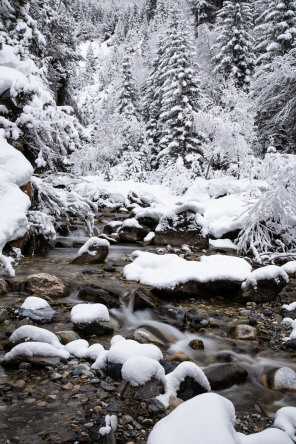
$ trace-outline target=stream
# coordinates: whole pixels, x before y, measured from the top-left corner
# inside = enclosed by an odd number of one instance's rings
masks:
[[[285,390],[275,391],[265,388],[261,380],[263,373],[270,369],[280,367],[289,367],[296,370],[296,361],[291,352],[282,349],[278,343],[259,341],[234,340],[228,336],[229,328],[238,323],[247,323],[250,315],[245,306],[235,303],[230,306],[221,299],[204,301],[191,299],[170,301],[171,305],[187,310],[195,308],[209,320],[209,325],[196,331],[182,331],[166,322],[161,322],[152,310],[132,311],[131,293],[139,284],[122,279],[122,269],[129,261],[130,254],[136,249],[156,251],[157,247],[145,247],[133,244],[121,244],[111,245],[107,263],[94,266],[69,264],[77,253],[77,248],[73,248],[73,242],[85,242],[87,238],[82,230],[69,236],[56,238],[57,247],[45,253],[23,258],[16,268],[16,277],[10,280],[15,283],[12,292],[0,297],[0,305],[17,309],[28,295],[23,290],[23,283],[28,275],[43,272],[55,275],[63,281],[70,290],[69,296],[62,299],[54,299],[50,304],[57,313],[52,322],[41,326],[55,332],[66,329],[71,330],[70,313],[71,307],[80,302],[77,296],[77,291],[82,285],[95,283],[106,289],[119,293],[123,301],[122,308],[109,310],[119,321],[120,326],[114,334],[121,334],[126,337],[131,337],[134,330],[140,326],[152,326],[171,339],[166,354],[182,351],[188,354],[203,370],[222,362],[231,362],[243,365],[248,371],[247,381],[239,385],[235,385],[217,392],[233,401],[238,418],[247,414],[256,418],[256,414],[266,418],[264,425],[268,424],[268,418],[273,418],[276,411],[283,406],[295,406],[295,392]],[[97,442],[90,438],[87,424],[97,405],[107,399],[106,393],[102,388],[81,379],[73,377],[71,389],[61,388],[57,382],[49,378],[49,369],[43,368],[33,369],[30,374],[26,369],[4,368],[0,365],[0,382],[4,394],[0,400],[0,443],[35,443],[50,442],[54,443]],[[276,336],[280,326],[280,320],[274,316],[279,313],[280,304],[264,304],[252,310],[260,323],[268,323],[271,335]],[[11,321],[11,325],[0,325],[0,334],[3,340],[17,327],[16,322]],[[109,349],[110,336],[86,338],[91,343],[99,342]],[[194,350],[187,345],[193,339],[203,340],[205,350]],[[61,366],[60,371],[65,379],[70,370]],[[83,271],[96,268],[98,274],[84,274]],[[115,268],[115,272],[104,271],[108,263]],[[267,316],[261,313],[269,309],[274,310],[274,314]],[[0,354],[1,360],[7,350],[1,345]],[[125,440],[124,433],[121,442],[133,441],[130,437]],[[77,365],[77,360],[73,359],[73,365]]]

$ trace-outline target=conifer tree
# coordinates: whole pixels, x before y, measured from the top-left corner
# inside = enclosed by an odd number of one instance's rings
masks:
[[[259,54],[258,59],[258,63],[267,63],[271,61],[274,56],[287,54],[290,50],[296,46],[296,2],[292,0],[273,0],[271,1],[260,1],[258,7],[260,14],[256,21],[255,34],[256,32],[256,49]]]
[[[195,19],[195,25],[197,29],[201,24],[206,23],[213,23],[215,16],[215,14],[218,8],[215,5],[213,1],[209,0],[188,0]]]
[[[194,117],[194,112],[198,110],[200,94],[199,83],[196,74],[196,66],[194,62],[195,55],[189,33],[184,23],[181,11],[174,5],[170,11],[170,16],[165,35],[160,38],[157,54],[154,64],[153,70],[148,83],[148,96],[149,118],[147,126],[149,139],[152,146],[153,163],[157,168],[161,163],[174,162],[178,159],[187,167],[191,168],[193,161],[196,157],[200,158],[202,154],[201,145],[201,136],[195,132],[193,121]]]
[[[254,60],[252,34],[251,35],[253,21],[252,16],[252,7],[250,3],[236,0],[225,1],[223,7],[218,14],[218,34],[217,42],[214,48],[218,48],[218,54],[213,58],[216,65],[216,72],[220,72],[226,79],[232,79],[238,87],[248,90],[250,84],[250,80],[254,67]]]
[[[131,57],[128,55],[122,60],[122,81],[120,94],[119,96],[117,110],[119,114],[123,114],[127,119],[131,119],[133,117],[138,117],[139,115],[138,103],[139,101],[138,93],[136,87],[136,83],[132,73]]]

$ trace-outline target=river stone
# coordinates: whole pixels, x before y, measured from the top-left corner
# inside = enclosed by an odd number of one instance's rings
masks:
[[[168,306],[159,307],[154,309],[154,313],[158,316],[163,323],[171,325],[181,329],[185,329],[186,319],[186,313],[183,309],[176,307],[168,305]]]
[[[282,308],[280,312],[280,316],[281,314],[282,318],[286,318],[287,317],[293,319],[293,320],[296,319],[296,309],[294,310],[290,310],[290,311],[284,308]]]
[[[125,226],[121,228],[120,228],[118,232],[119,236],[121,242],[132,242],[130,243],[141,241],[145,238],[150,231],[149,228],[142,226],[139,227],[135,226]]]
[[[121,397],[125,398],[142,400],[147,399],[153,398],[164,392],[164,383],[156,378],[150,378],[152,379],[142,385],[134,386],[129,382],[125,380],[122,380],[119,386],[119,392]]]
[[[204,344],[202,340],[194,339],[190,341],[188,345],[190,345],[188,346],[194,350],[204,350]]]
[[[114,326],[113,322],[110,320],[108,321],[94,321],[87,323],[73,323],[75,331],[76,330],[77,330],[83,334],[88,335],[98,335],[96,336],[111,334],[114,330]]]
[[[239,325],[236,325],[230,332],[230,337],[233,337],[234,339],[247,340],[252,340],[256,339],[257,335],[257,329],[254,327],[249,325],[243,324]]]
[[[62,281],[55,276],[45,273],[39,273],[28,276],[27,281],[27,287],[29,292],[37,296],[48,296],[52,298],[57,298],[65,296],[67,292],[66,287]]]
[[[192,245],[202,249],[205,249],[209,247],[209,243],[208,236],[202,236],[202,229],[203,227],[198,224],[196,220],[196,214],[193,212],[188,210],[178,213],[175,218],[168,218],[164,216],[160,219],[160,227],[165,227],[160,229],[156,228],[154,242],[157,245],[167,245],[180,246],[184,244]]]
[[[186,401],[200,394],[208,392],[191,376],[186,376],[184,380],[180,383],[179,388],[177,391],[177,398],[179,398],[184,401]]]
[[[78,256],[71,262],[72,264],[87,265],[102,263],[104,262],[107,257],[109,252],[109,248],[108,245],[93,245],[88,248],[90,252],[94,252],[95,254],[93,255],[88,253],[88,252],[84,252],[82,255]]]
[[[107,235],[107,236],[111,236],[112,234],[117,232],[118,229],[122,224],[124,222],[120,221],[113,221],[111,222],[110,222],[104,226],[103,233]]]
[[[212,390],[221,390],[232,386],[238,384],[245,382],[246,378],[247,378],[248,374],[247,370],[242,366],[238,364],[218,364],[204,370],[205,373],[209,381]]]
[[[112,291],[101,288],[99,285],[94,284],[90,284],[80,288],[78,293],[78,297],[84,301],[96,303],[101,303],[107,306],[107,308],[119,308],[121,304],[121,299],[119,294]]]
[[[241,289],[236,298],[241,301],[252,301],[258,303],[270,302],[270,301],[274,300],[276,296],[280,293],[287,283],[285,279],[280,275],[279,275],[274,278],[268,279],[257,280],[256,285],[249,285],[245,288]]]
[[[181,404],[184,402],[184,401],[172,395],[171,395],[169,399],[169,406],[166,412],[167,412],[168,415],[170,413]]]
[[[56,312],[51,307],[47,306],[48,307],[33,310],[29,309],[20,308],[19,311],[19,316],[22,317],[31,319],[31,320],[41,324],[47,323],[51,323],[52,319]]]
[[[107,360],[106,371],[107,376],[108,376],[117,381],[121,381],[122,377],[121,370],[122,368],[122,364],[113,363],[108,361]]]
[[[189,355],[184,352],[180,351],[179,351],[177,352],[176,352],[167,359],[169,363],[170,362],[184,362],[188,361],[190,362],[194,362],[194,361]]]
[[[286,342],[284,343],[286,344],[284,344],[286,348],[293,350],[295,350],[296,352],[296,339],[291,339],[293,340],[290,340]]]
[[[284,390],[282,389],[291,390],[296,390],[296,372],[292,369],[288,367],[283,367],[279,368],[269,369],[265,374],[262,375],[262,381],[265,387],[269,389],[276,390]]]
[[[30,364],[42,367],[47,366],[56,367],[60,361],[62,357],[53,357],[37,356],[17,355],[9,361],[4,361],[0,364],[4,366],[9,365],[18,365],[22,363],[30,363]]]
[[[142,325],[136,330],[133,335],[133,339],[143,344],[151,343],[158,346],[167,348],[169,344],[173,344],[175,342],[175,338],[174,338],[164,331],[161,331],[161,329],[150,325]]]
[[[149,216],[141,216],[137,217],[136,215],[136,218],[141,226],[142,225],[143,225],[149,228],[150,228],[151,232],[152,230],[153,232],[158,224],[159,220],[158,218],[154,218]]]
[[[7,281],[3,279],[0,279],[0,295],[8,293],[10,291],[10,287]]]
[[[147,308],[153,308],[158,307],[161,303],[159,299],[155,296],[153,294],[149,289],[142,287],[138,287],[134,292],[132,296],[133,300],[133,309],[134,311],[139,310],[143,310]]]
[[[196,329],[196,328],[199,329],[201,325],[200,323],[204,318],[202,314],[198,312],[195,308],[191,308],[193,309],[189,309],[186,313],[186,315],[188,326],[188,327]]]
[[[0,323],[4,322],[8,317],[8,311],[5,309],[4,308],[0,308]]]
[[[59,337],[61,343],[64,345],[68,344],[70,342],[81,339],[79,335],[75,332],[70,330],[65,330],[67,331],[60,331],[55,334]]]

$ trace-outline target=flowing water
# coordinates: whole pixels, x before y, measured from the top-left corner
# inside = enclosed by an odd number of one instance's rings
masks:
[[[183,351],[191,356],[200,367],[204,369],[222,362],[217,357],[225,356],[229,362],[239,363],[247,369],[249,377],[246,382],[218,392],[231,400],[235,405],[237,412],[265,413],[272,417],[279,408],[288,405],[295,406],[295,391],[273,391],[264,387],[261,381],[262,374],[268,369],[280,367],[289,367],[296,370],[296,363],[288,352],[263,345],[259,345],[253,341],[236,341],[227,337],[226,332],[229,326],[233,325],[235,318],[224,313],[230,307],[220,302],[217,327],[202,329],[201,333],[184,332],[166,323],[160,322],[151,310],[132,312],[130,296],[137,283],[127,282],[122,278],[121,271],[128,260],[129,255],[136,249],[144,247],[132,245],[111,245],[108,257],[108,263],[116,267],[116,273],[110,273],[104,270],[107,264],[92,266],[71,265],[71,260],[77,255],[77,248],[73,248],[73,242],[86,240],[86,234],[82,231],[69,236],[58,238],[56,243],[65,247],[54,248],[45,254],[37,254],[31,258],[24,258],[16,269],[16,290],[22,290],[22,281],[30,274],[44,272],[52,274],[63,280],[71,290],[70,296],[62,300],[55,300],[52,306],[58,313],[59,305],[63,306],[63,313],[51,324],[46,324],[45,328],[54,331],[71,328],[69,313],[71,306],[78,302],[77,291],[81,285],[95,283],[104,288],[118,292],[126,304],[120,309],[112,309],[111,313],[120,321],[121,329],[115,333],[130,337],[136,328],[143,325],[154,327],[171,339],[167,353]],[[61,434],[64,423],[66,434],[69,438],[69,442],[74,439],[66,426],[83,416],[80,397],[74,398],[66,391],[57,391],[56,385],[48,379],[47,371],[41,368],[38,375],[30,384],[31,396],[23,400],[15,396],[9,406],[0,406],[0,430],[8,435],[10,430],[23,428],[26,438],[23,442],[41,442],[48,426],[52,435],[52,442],[63,442],[54,437],[54,427],[50,428],[47,417],[51,418],[50,423],[58,423]],[[217,319],[217,306],[205,303],[201,305],[191,300],[180,302],[180,306],[185,309],[194,307],[198,310],[202,308],[209,319]],[[0,375],[1,383],[15,384],[17,380],[22,378],[22,374],[18,371],[0,367]],[[0,304],[18,307],[25,296],[20,293],[17,298],[14,292],[1,297]],[[194,338],[204,341],[204,350],[193,350],[187,345]],[[91,338],[91,342],[100,342],[107,348],[110,337]],[[45,401],[47,394],[59,396],[58,402],[51,404]],[[88,397],[95,396],[91,388],[85,386],[83,390]],[[83,274],[83,270],[95,268],[98,274]],[[244,307],[236,306],[237,311]],[[1,356],[5,355],[2,349]],[[148,248],[153,251],[155,247]]]

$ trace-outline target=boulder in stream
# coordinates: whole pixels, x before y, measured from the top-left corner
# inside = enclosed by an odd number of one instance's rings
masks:
[[[143,310],[148,308],[152,309],[161,305],[161,301],[154,295],[153,295],[152,291],[144,287],[138,287],[134,292],[132,295],[133,301],[133,309],[134,311],[139,310]]]
[[[35,322],[43,324],[44,323],[50,323],[53,317],[56,313],[44,299],[38,297],[32,296],[28,296],[22,305],[19,310],[19,316],[23,318],[28,318]]]
[[[257,330],[255,327],[245,324],[239,324],[241,325],[237,325],[231,329],[229,334],[232,338],[236,339],[245,340],[252,340],[256,339],[257,335]]]
[[[147,227],[140,225],[138,221],[134,218],[130,219],[126,219],[118,231],[119,236],[121,242],[135,242],[142,241],[147,235],[150,231],[151,230]]]
[[[65,284],[59,279],[55,276],[47,273],[39,273],[37,274],[29,275],[27,279],[27,288],[29,292],[37,296],[48,296],[52,298],[57,298],[65,296],[67,292]]]
[[[211,386],[212,390],[220,390],[225,389],[234,385],[239,384],[245,382],[246,378],[247,378],[248,374],[247,370],[242,366],[238,364],[234,364],[230,363],[231,364],[219,364],[212,366],[207,369],[205,369],[205,373],[208,379]]]
[[[102,239],[97,237],[92,237],[80,248],[78,252],[78,256],[72,261],[72,264],[76,264],[83,265],[92,264],[103,263],[108,255],[110,243],[106,239]]]
[[[276,390],[291,390],[296,391],[296,372],[292,369],[288,367],[282,367],[268,370],[267,372],[262,375],[262,381],[265,387],[269,389]]]
[[[107,308],[119,308],[121,304],[121,299],[119,294],[113,291],[104,289],[99,286],[100,285],[94,284],[90,284],[80,288],[78,292],[78,297],[84,301],[96,303],[101,303],[107,306]]]

